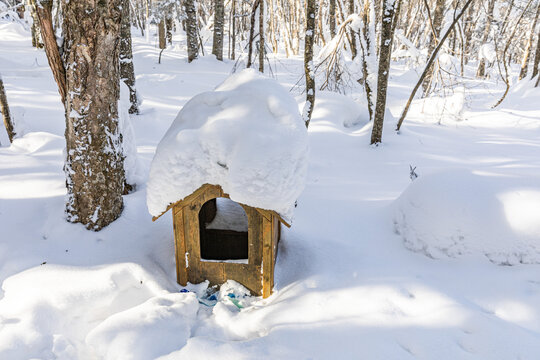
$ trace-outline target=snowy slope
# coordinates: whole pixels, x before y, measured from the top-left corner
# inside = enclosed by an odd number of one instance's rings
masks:
[[[540,110],[530,90],[514,93],[495,111],[488,108],[496,99],[493,90],[474,85],[457,117],[438,117],[430,110],[422,114],[422,101],[415,102],[399,136],[392,132],[392,123],[386,123],[382,147],[368,147],[370,127],[361,121],[350,128],[342,125],[355,117],[351,113],[335,111],[335,100],[316,109],[309,131],[310,154],[307,186],[298,201],[293,228],[284,230],[277,263],[275,293],[267,300],[251,299],[241,311],[223,296],[213,308],[196,303],[196,292],[180,293],[175,278],[172,224],[169,215],[152,224],[146,205],[146,174],[142,178],[136,192],[125,197],[125,210],[118,220],[98,234],[64,221],[63,110],[43,52],[31,49],[29,35],[17,25],[0,23],[0,66],[11,106],[22,108],[26,133],[8,147],[0,130],[0,262],[0,359],[243,359],[352,358],[375,359],[537,359],[540,352],[540,264],[498,266],[482,254],[434,259],[408,250],[401,235],[394,233],[395,209],[404,198],[431,203],[410,194],[431,192],[443,198],[444,215],[452,226],[457,221],[452,210],[460,204],[457,198],[445,199],[436,180],[450,168],[485,177],[501,195],[519,186],[528,186],[533,211],[540,177]],[[157,64],[158,49],[137,36],[134,41],[137,87],[144,99],[141,116],[132,117],[141,174],[147,173],[157,145],[180,109],[195,94],[213,89],[227,77],[234,64],[206,57],[187,65],[185,51],[180,48],[164,51],[161,65]],[[477,201],[468,228],[481,235],[480,226],[504,226],[489,223],[490,219],[507,222],[506,229],[532,231],[514,211],[488,218],[490,201]],[[390,81],[390,110],[396,117],[414,80],[414,73],[396,66]],[[278,82],[291,89],[302,72],[301,59],[272,60]],[[411,184],[408,165],[416,166],[419,178]],[[430,224],[417,219],[412,223],[428,229]],[[436,211],[429,212],[430,219],[441,220]],[[185,39],[175,36],[175,42],[183,44]]]

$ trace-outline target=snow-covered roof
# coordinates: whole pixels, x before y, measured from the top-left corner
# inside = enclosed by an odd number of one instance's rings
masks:
[[[169,205],[183,199],[205,184],[220,185],[232,200],[250,206],[274,211],[290,222],[296,201],[305,185],[307,169],[308,142],[306,128],[298,110],[298,105],[288,91],[275,81],[259,74],[254,70],[246,69],[229,77],[213,91],[205,92],[195,96],[184,106],[159,144],[151,166],[147,190],[147,203],[150,215],[160,216]]]

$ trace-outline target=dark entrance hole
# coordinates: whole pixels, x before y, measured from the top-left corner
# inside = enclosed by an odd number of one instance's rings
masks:
[[[199,213],[201,260],[244,260],[247,264],[248,254],[248,220],[245,212],[241,205],[227,198],[218,198],[210,200],[203,205]]]

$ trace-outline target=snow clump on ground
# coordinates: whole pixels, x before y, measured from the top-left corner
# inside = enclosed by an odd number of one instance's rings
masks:
[[[464,170],[453,170],[420,177],[414,181],[393,204],[395,230],[402,237],[407,248],[434,258],[470,256],[486,256],[491,262],[502,265],[513,265],[521,263],[540,263],[540,187],[525,178],[511,178],[488,174],[477,174]]]

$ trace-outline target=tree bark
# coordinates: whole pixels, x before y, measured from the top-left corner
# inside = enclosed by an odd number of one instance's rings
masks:
[[[231,45],[231,54],[230,59],[235,60],[236,37],[236,0],[232,0],[231,10],[232,24]]]
[[[464,55],[466,65],[468,62],[471,46],[473,38],[473,31],[476,24],[473,20],[474,15],[476,11],[475,7],[476,3],[480,3],[480,1],[476,1],[471,4],[468,10],[466,17],[464,20],[463,28],[465,36],[464,43],[464,47],[463,45],[465,56]]]
[[[31,30],[32,38],[32,46],[38,48],[43,48],[43,42],[41,41],[41,37],[39,23],[39,19],[37,15],[36,8],[35,0],[27,0],[27,5],[31,15],[33,21],[32,22]]]
[[[379,64],[378,71],[377,94],[372,132],[371,137],[371,144],[379,144],[382,140],[382,134],[386,105],[386,101],[388,80],[390,69],[391,54],[393,38],[393,22],[397,20],[394,17],[395,10],[400,0],[384,0],[382,6],[381,28],[380,41]]]
[[[139,103],[136,91],[132,49],[131,27],[130,20],[130,11],[129,0],[122,0],[122,19],[120,35],[120,53],[119,57],[120,63],[120,78],[125,83],[129,90],[130,96],[130,103],[129,114],[138,114],[139,110],[138,107]]]
[[[264,0],[259,0],[259,72],[264,73],[264,68],[265,46],[265,34],[264,27],[265,23],[264,18]]]
[[[164,49],[166,48],[166,35],[165,20],[166,19],[162,18],[159,23],[158,26],[158,43],[159,49],[163,50]]]
[[[198,39],[197,22],[195,6],[195,0],[185,0],[184,5],[186,16],[186,29],[188,53],[188,62],[192,62],[194,60],[198,57]]]
[[[527,76],[529,60],[533,42],[537,23],[540,12],[540,3],[539,1],[533,22],[531,28],[526,47],[523,55],[521,68],[519,76],[519,81]]]
[[[336,17],[335,13],[336,7],[336,0],[329,0],[329,23],[331,38],[334,38],[336,34]]]
[[[307,128],[309,125],[315,103],[315,78],[313,64],[313,48],[315,33],[315,15],[317,11],[317,7],[316,0],[307,0],[306,15],[305,51],[304,54],[304,65],[306,84],[306,102],[303,111],[303,118]]]
[[[442,24],[445,7],[445,0],[436,0],[435,10],[431,19],[431,29],[428,44],[428,54],[431,54],[438,43]],[[430,67],[422,85],[423,87],[423,95],[425,96],[429,93],[431,81],[433,76],[434,67]],[[428,9],[428,15],[429,13],[429,7]]]
[[[376,85],[372,80],[375,70],[372,64],[376,64],[375,51],[375,23],[374,4],[371,2],[374,0],[364,0],[364,6],[362,14],[363,25],[362,36],[360,43],[361,50],[363,79],[367,102],[369,117],[370,121],[373,121],[374,111],[374,104],[376,101],[375,97],[376,93]]]
[[[253,6],[250,19],[250,25],[248,49],[248,56],[246,68],[250,68],[252,65],[253,46],[255,29],[256,15],[257,9],[259,5],[261,0],[255,0],[253,4]]]
[[[357,55],[356,36],[355,32],[351,26],[350,35],[351,59],[355,59]],[[355,13],[355,5],[354,0],[348,0],[348,14],[351,15]],[[389,0],[392,1],[394,0]]]
[[[66,65],[66,82],[69,95],[66,100],[66,156],[65,169],[68,195],[66,210],[68,222],[81,222],[89,229],[97,231],[108,225],[121,215],[123,207],[122,196],[125,178],[123,163],[122,135],[119,128],[118,110],[119,90],[119,69],[120,33],[122,13],[121,8],[122,0],[102,0],[97,2],[93,0],[65,1],[64,31],[65,41],[64,61]]]
[[[535,78],[538,73],[540,69],[539,70],[540,60],[540,31],[537,35],[537,39],[536,50],[534,59],[533,63],[532,74],[531,78]]]
[[[488,4],[487,14],[484,31],[482,39],[482,44],[486,44],[489,38],[491,28],[491,24],[493,20],[493,13],[495,4],[495,0],[490,0]],[[482,57],[479,62],[479,64],[476,75],[477,77],[484,78],[485,76],[485,58]]]
[[[171,18],[169,13],[167,13],[165,18],[166,38],[168,44],[171,45],[172,45],[172,39],[173,23],[172,18]]]
[[[223,45],[224,23],[224,0],[214,0],[214,20],[213,43],[212,54],[216,55],[216,59],[222,61],[223,59]]]
[[[16,135],[13,124],[8,104],[5,90],[2,78],[0,74],[0,111],[2,114],[4,125],[10,142],[12,142]]]
[[[59,50],[52,24],[52,0],[37,0],[39,1],[36,5],[36,9],[40,25],[40,29],[43,40],[46,53],[49,64],[58,87],[62,102],[65,107],[66,97],[66,75],[64,65]]]

